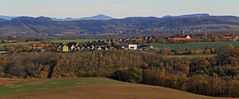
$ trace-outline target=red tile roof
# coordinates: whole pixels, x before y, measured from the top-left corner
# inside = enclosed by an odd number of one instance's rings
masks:
[[[232,36],[224,36],[225,39],[232,39],[234,37]]]
[[[181,41],[186,40],[190,40],[190,39],[183,37],[173,37],[172,39],[176,41]]]
[[[42,49],[46,47],[46,45],[42,44],[38,44],[36,45],[32,45],[32,48],[35,49]]]

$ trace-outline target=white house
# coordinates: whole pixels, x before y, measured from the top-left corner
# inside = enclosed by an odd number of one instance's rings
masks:
[[[73,45],[69,48],[72,50],[76,49],[75,48],[75,45]]]
[[[186,37],[187,39],[191,39],[191,38],[188,34]]]
[[[5,51],[0,51],[0,54],[7,54],[9,52]]]
[[[129,50],[137,50],[137,45],[135,44],[129,44],[128,47]]]
[[[233,38],[233,41],[237,41],[239,38],[237,35],[234,40]]]

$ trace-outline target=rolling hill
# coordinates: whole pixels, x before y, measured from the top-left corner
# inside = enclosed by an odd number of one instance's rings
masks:
[[[89,17],[85,17],[79,19],[81,20],[109,20],[114,19],[112,17],[102,14],[100,14],[95,16]]]
[[[93,17],[83,18],[85,20],[61,21],[57,21],[51,18],[45,17],[40,17],[36,18],[30,17],[17,17],[11,20],[7,21],[0,21],[0,35],[18,35],[37,36],[46,35],[50,36],[68,34],[74,35],[89,34],[107,34],[120,35],[118,34],[126,35],[130,35],[135,34],[139,35],[144,34],[151,34],[174,33],[178,33],[182,31],[186,33],[195,33],[211,31],[233,31],[233,33],[239,33],[239,18],[235,16],[216,16],[204,15],[197,14],[193,15],[173,16],[160,18],[154,17],[130,17],[122,19],[111,19],[107,16],[101,15]],[[97,20],[100,16],[102,20]],[[103,20],[104,18],[108,18],[107,20]]]
[[[79,99],[79,97],[82,97],[82,99],[162,99],[173,99],[171,98],[183,99],[186,97],[190,99],[222,99],[220,98],[216,98],[203,96],[189,93],[177,90],[161,87],[144,85],[127,83],[120,82],[104,78],[81,78],[77,79],[63,79],[41,80],[31,80],[27,79],[23,80],[14,80],[2,79],[0,83],[0,93],[5,96],[0,97],[0,98],[9,99],[15,99],[21,97],[21,99]],[[1,84],[6,84],[6,86],[1,86]]]
[[[0,22],[7,21],[4,19],[0,18]]]
[[[62,19],[58,18],[52,18],[52,20],[57,21],[71,21],[84,20],[110,20],[114,18],[111,17],[103,14],[99,14],[99,15],[89,17],[75,18],[70,18],[72,17]]]
[[[10,20],[14,18],[13,16],[6,16],[0,15],[0,17],[1,19]]]

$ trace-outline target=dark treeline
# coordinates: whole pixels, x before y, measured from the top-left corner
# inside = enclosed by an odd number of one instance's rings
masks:
[[[37,78],[46,78],[48,74],[49,69],[51,62],[56,62],[53,64],[56,64],[54,70],[53,77],[57,78],[64,77],[81,77],[102,76],[107,77],[111,76],[111,74],[119,68],[124,67],[140,68],[141,64],[143,64],[146,60],[150,61],[151,59],[156,58],[153,60],[157,60],[159,57],[155,55],[151,56],[153,55],[146,53],[135,52],[119,51],[108,51],[102,52],[95,51],[91,52],[87,52],[69,53],[28,53],[30,52],[22,53],[15,53],[7,55],[1,55],[0,57],[1,61],[0,65],[3,71],[1,71],[3,75],[1,76],[7,76],[12,77],[14,76],[24,78],[30,77]],[[148,60],[147,59],[143,59],[143,57],[149,57]]]
[[[222,97],[239,97],[239,48],[232,46],[226,46],[218,50],[216,57],[192,58],[181,58],[167,57],[163,56],[153,53],[148,52],[130,51],[95,51],[89,52],[67,53],[17,53],[6,55],[0,55],[0,77],[25,78],[64,78],[87,77],[108,77],[119,80],[123,81],[153,85],[163,86],[194,93],[204,95]]]

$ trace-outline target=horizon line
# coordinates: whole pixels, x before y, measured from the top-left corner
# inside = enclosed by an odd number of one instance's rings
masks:
[[[112,16],[108,14],[105,14],[101,13],[99,14],[92,15],[86,16],[87,15],[76,17],[59,17],[55,16],[41,15],[10,15],[0,14],[0,16],[9,17],[14,17],[12,18],[21,17],[31,17],[35,18],[40,17],[45,17],[54,18],[61,19],[74,18],[78,18],[91,17],[101,15],[112,17],[114,19],[121,19],[133,17],[151,17],[162,18],[166,16],[173,16],[171,17],[179,16],[190,15],[205,14],[209,14],[211,16],[232,16],[239,17],[238,15],[232,15],[222,14],[218,14],[202,13],[188,13],[184,14],[170,15],[155,16],[153,15],[136,15],[130,16],[118,17]]]

